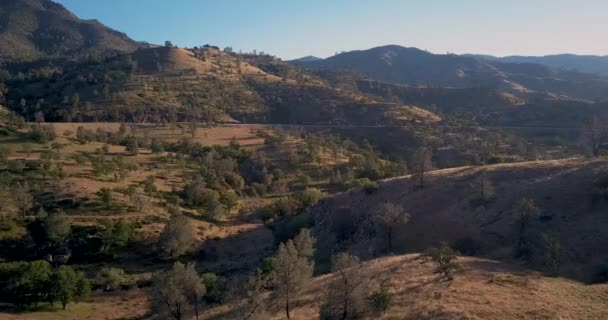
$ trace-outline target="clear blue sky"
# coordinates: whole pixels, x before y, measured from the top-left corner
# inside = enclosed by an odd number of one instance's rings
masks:
[[[419,47],[437,53],[480,53],[498,55],[538,55],[560,53],[608,55],[608,19],[608,1],[604,0],[367,0],[56,0],[83,19],[96,18],[112,28],[122,31],[137,40],[160,44],[169,39],[178,46],[194,46],[208,43],[222,47],[231,46],[235,49],[264,51],[288,59],[309,55],[327,57],[338,51],[360,49],[389,44]]]

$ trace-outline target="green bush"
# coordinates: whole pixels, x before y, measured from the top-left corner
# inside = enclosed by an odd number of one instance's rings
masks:
[[[390,307],[393,301],[393,294],[388,287],[383,285],[377,290],[373,292],[369,297],[369,302],[371,307],[373,311],[381,314],[385,313]]]
[[[97,275],[97,281],[100,286],[102,286],[104,291],[114,291],[119,289],[125,282],[126,276],[124,270],[119,268],[108,267],[104,267]]]
[[[224,278],[217,275],[213,273],[204,273],[201,277],[204,285],[206,289],[206,293],[204,297],[205,301],[210,304],[220,304],[226,301],[229,292],[229,288],[228,281]]]
[[[350,188],[360,188],[368,194],[371,194],[377,191],[379,187],[377,183],[367,178],[359,178],[361,179],[356,179],[349,182],[347,185]]]

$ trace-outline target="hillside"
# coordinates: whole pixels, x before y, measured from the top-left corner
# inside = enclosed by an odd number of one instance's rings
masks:
[[[0,48],[0,62],[7,62],[45,58],[69,58],[113,52],[132,52],[140,45],[132,40],[123,33],[113,30],[94,20],[81,20],[70,12],[61,5],[50,0],[1,0],[0,5],[0,40],[3,44]]]
[[[328,124],[399,124],[417,122],[437,121],[438,117],[428,112],[381,99],[370,99],[360,92],[336,87],[327,81],[274,58],[261,56],[248,57],[224,52],[211,47],[190,49],[183,49],[171,47],[141,48],[133,53],[102,60],[73,63],[55,70],[36,73],[26,77],[14,77],[6,82],[10,92],[7,99],[7,106],[32,119],[37,111],[42,111],[47,121],[98,120],[145,122],[176,121],[230,122]]]
[[[599,76],[568,71],[556,70],[542,65],[529,63],[508,63],[451,54],[434,54],[415,48],[408,48],[392,45],[363,50],[346,52],[322,60],[294,63],[311,68],[322,69],[345,70],[362,74],[377,80],[420,86],[433,86],[462,88],[475,87],[488,87],[519,94],[525,94],[531,92],[550,92],[561,96],[592,100],[608,98],[605,93],[608,86],[608,79]]]
[[[391,288],[394,295],[392,305],[384,315],[369,313],[363,319],[449,320],[522,319],[602,319],[608,317],[607,293],[605,285],[587,286],[579,283],[558,278],[544,277],[528,270],[499,263],[495,261],[464,257],[458,259],[465,270],[456,274],[453,281],[445,282],[434,272],[432,263],[421,264],[417,254],[380,258],[364,264],[359,268],[369,281],[372,291],[382,284]],[[315,278],[306,285],[300,298],[295,301],[296,306],[292,312],[292,319],[314,319],[318,317],[320,304],[324,301],[324,296],[331,281],[336,279],[337,275],[329,274]],[[229,312],[222,307],[209,311],[209,319],[236,319],[246,311],[235,308]],[[277,308],[272,308],[259,319],[284,319],[284,314]]]
[[[560,278],[544,277],[534,272],[518,267],[487,260],[461,256],[458,260],[464,270],[455,274],[454,281],[446,282],[433,272],[433,265],[429,263],[421,264],[417,254],[406,255],[382,258],[363,264],[360,268],[361,273],[366,275],[371,290],[375,290],[380,283],[391,288],[394,295],[392,305],[384,315],[369,313],[363,319],[449,320],[522,319],[571,319],[592,320],[608,318],[607,285],[586,285]],[[54,319],[76,320],[85,317],[92,320],[133,318],[142,319],[156,319],[148,311],[147,289],[134,289],[120,294],[97,293],[93,298],[95,302],[78,303],[65,311],[40,311],[19,315],[0,312],[0,317],[7,320]],[[319,309],[330,282],[337,278],[335,274],[314,277],[304,288],[292,311],[292,319],[314,319],[318,317]],[[206,308],[202,315],[203,320],[240,319],[251,311],[241,301],[230,304]],[[285,319],[281,309],[273,304],[269,297],[264,301],[265,311],[259,312],[258,319]],[[89,310],[104,310],[104,312],[91,314]]]
[[[589,160],[573,158],[563,160],[528,162],[477,167],[465,167],[434,171],[427,174],[424,190],[417,188],[418,182],[413,176],[390,179],[380,183],[378,191],[370,194],[363,191],[353,190],[327,198],[313,210],[319,242],[327,246],[320,250],[320,257],[327,257],[328,252],[337,248],[348,248],[364,256],[371,256],[379,244],[367,233],[371,214],[383,203],[388,202],[400,205],[412,215],[409,223],[401,227],[394,237],[398,252],[415,252],[423,250],[445,240],[463,253],[511,261],[516,236],[512,212],[516,204],[523,198],[531,198],[540,210],[540,215],[534,218],[531,224],[532,231],[530,264],[541,269],[545,252],[543,236],[555,237],[561,245],[561,274],[586,281],[602,281],[607,256],[601,248],[608,246],[608,238],[603,230],[608,226],[608,219],[604,213],[608,205],[604,195],[605,181],[608,174],[608,163],[607,159]],[[487,201],[479,201],[481,177],[495,189],[495,197]]]

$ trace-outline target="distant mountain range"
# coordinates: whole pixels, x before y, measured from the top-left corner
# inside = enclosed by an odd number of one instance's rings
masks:
[[[31,60],[42,58],[71,58],[109,52],[131,52],[141,45],[124,34],[107,27],[96,20],[84,20],[80,19],[59,4],[48,0],[0,0],[0,61]]]
[[[82,20],[52,0],[0,0],[0,89],[0,103],[28,118],[39,112],[44,113],[46,121],[160,121],[164,119],[187,121],[194,119],[202,121],[364,125],[397,125],[441,122],[444,115],[484,125],[525,125],[558,126],[578,125],[607,104],[594,103],[608,100],[608,76],[567,70],[566,62],[558,64],[557,56],[552,58],[514,57],[502,58],[474,55],[434,54],[423,50],[392,45],[341,53],[325,59],[309,56],[287,62],[265,55],[224,52],[212,46],[186,49],[169,46],[144,45],[94,20]],[[600,61],[604,57],[580,57],[564,55],[559,57],[572,59],[571,68],[584,58]],[[557,66],[548,66],[550,59]]]
[[[466,55],[489,60],[512,63],[532,63],[541,64],[553,68],[564,70],[575,71],[608,76],[608,56],[581,55],[567,54],[556,54],[558,55],[534,56],[516,56],[498,57],[487,55]]]
[[[377,80],[416,86],[431,86],[461,88],[478,87],[490,87],[518,94],[525,94],[533,92],[551,93],[557,97],[590,100],[608,100],[608,78],[593,74],[563,70],[536,63],[512,63],[486,57],[445,54],[435,54],[416,48],[410,48],[392,45],[346,52],[324,59],[309,61],[295,61],[294,63],[308,68],[340,70],[361,74]]]

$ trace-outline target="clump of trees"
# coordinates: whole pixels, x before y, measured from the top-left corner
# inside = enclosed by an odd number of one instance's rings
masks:
[[[45,143],[54,140],[57,136],[54,127],[51,125],[45,125],[37,124],[33,125],[29,134],[29,138],[34,141],[40,143]]]
[[[0,300],[12,303],[19,306],[26,307],[42,302],[48,302],[52,307],[55,302],[59,301],[65,310],[70,302],[77,302],[87,297],[90,292],[90,285],[89,281],[82,272],[78,272],[71,267],[63,265],[58,268],[53,270],[49,262],[40,260],[29,262],[20,262],[0,263]]]

